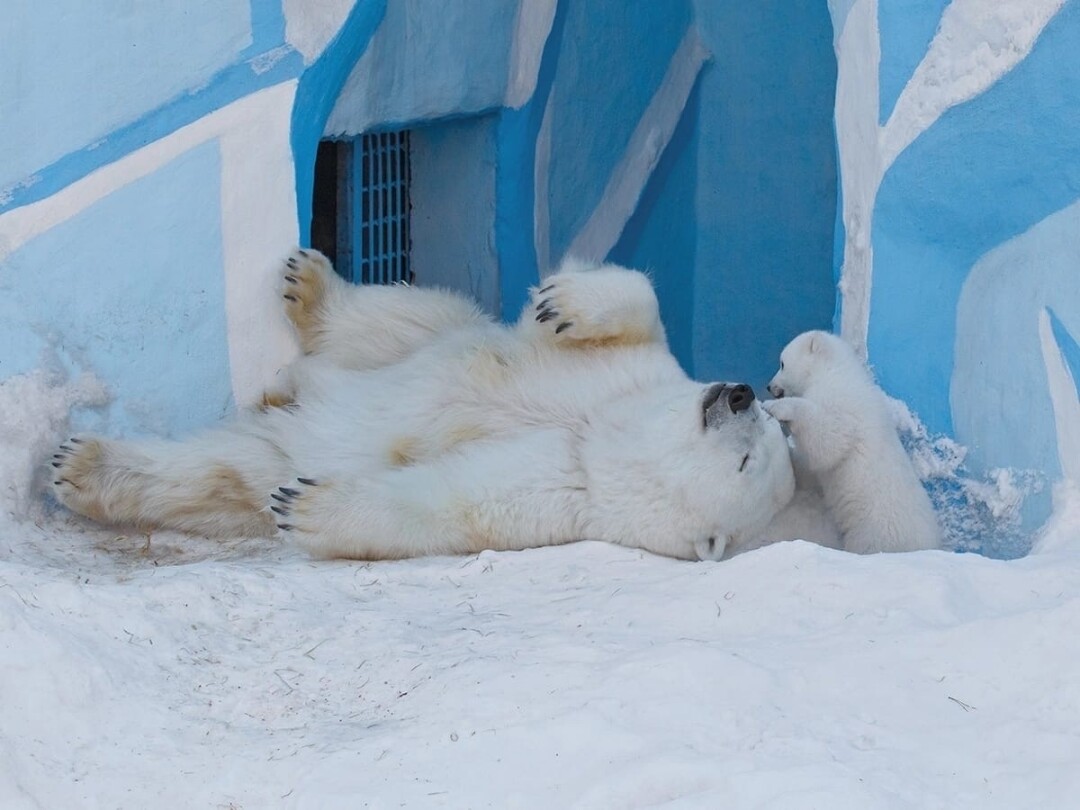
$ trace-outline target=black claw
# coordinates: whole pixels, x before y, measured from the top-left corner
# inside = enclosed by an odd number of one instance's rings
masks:
[[[298,253],[304,257],[306,258],[309,257],[309,253],[306,250],[302,249],[298,249]]]
[[[555,288],[555,284],[551,284],[539,290],[539,294],[545,294]]]
[[[289,499],[275,492],[270,493],[271,498],[279,502],[286,503],[290,503]]]
[[[285,294],[284,293],[283,298],[290,301],[294,302],[298,301],[296,297],[289,294]]]
[[[545,298],[534,307],[538,310],[542,310],[548,307],[551,302],[551,298]]]
[[[562,323],[555,329],[555,333],[558,334],[564,331],[572,326],[573,324],[571,321]]]
[[[58,453],[51,456],[55,459],[65,459],[67,455],[60,453]]]
[[[73,452],[73,448],[65,444],[61,444],[59,448],[68,452]]]
[[[82,443],[82,439],[72,437],[69,441],[74,442],[72,443],[78,444]]]
[[[276,506],[270,506],[270,510],[278,514],[286,517],[290,514],[289,510]]]
[[[56,480],[52,483],[56,486],[60,486],[62,482],[61,480]]]
[[[292,267],[298,267],[298,265],[295,258],[291,257],[287,260],[286,264]]]
[[[276,524],[278,529],[285,531],[291,531],[294,527],[290,524],[280,523]]]
[[[63,465],[59,462],[54,461],[53,463],[52,461],[52,466],[55,468],[59,468]]]
[[[284,277],[286,281],[292,284],[298,284],[298,281],[295,277],[290,275],[287,275]]]
[[[544,323],[557,317],[559,313],[553,310],[545,310],[539,314],[536,318],[537,322]]]
[[[298,477],[296,480],[302,484],[310,486],[316,486],[317,484],[316,480],[310,478],[306,478]]]
[[[292,488],[284,487],[279,487],[279,491],[284,495],[291,499],[299,495],[300,491]]]

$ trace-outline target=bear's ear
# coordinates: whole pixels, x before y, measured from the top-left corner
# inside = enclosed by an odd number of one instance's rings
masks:
[[[809,351],[811,354],[815,354],[820,350],[821,344],[818,334],[815,333],[811,335],[809,346]]]

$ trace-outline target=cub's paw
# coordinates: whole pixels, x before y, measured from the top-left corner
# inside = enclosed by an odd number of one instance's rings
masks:
[[[296,329],[305,351],[312,351],[314,342],[320,334],[324,318],[324,307],[332,286],[339,282],[330,262],[322,253],[312,249],[297,249],[285,262],[282,275],[282,296],[285,302],[286,314]]]
[[[73,511],[95,518],[99,510],[103,463],[105,453],[103,443],[97,439],[73,437],[60,445],[49,463],[53,493],[58,501]]]
[[[658,309],[654,292],[648,279],[640,273],[620,268],[603,268],[560,272],[548,278],[542,287],[533,291],[532,298],[535,321],[546,328],[551,338],[557,343],[595,343],[630,344],[650,342],[662,338]]]
[[[759,404],[767,413],[780,422],[787,423],[797,420],[802,412],[802,399],[795,397],[782,397],[784,398],[763,401]]]

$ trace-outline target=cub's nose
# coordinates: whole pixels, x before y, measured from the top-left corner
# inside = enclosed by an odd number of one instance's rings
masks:
[[[784,389],[780,386],[773,383],[770,383],[767,387],[768,392],[774,397],[778,399],[784,397]]]
[[[751,405],[755,398],[754,390],[748,385],[744,384],[738,384],[731,389],[728,399],[729,406],[733,413],[736,413],[747,410]]]

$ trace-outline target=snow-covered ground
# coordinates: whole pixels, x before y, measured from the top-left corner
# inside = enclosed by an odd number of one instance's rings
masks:
[[[0,808],[386,807],[511,808],[961,808],[1074,807],[1080,789],[1080,527],[1075,491],[1061,488],[1059,518],[1045,552],[1009,562],[947,551],[861,557],[797,542],[768,547],[721,563],[685,563],[596,543],[511,553],[380,563],[318,562],[266,540],[222,544],[170,535],[119,537],[48,509],[30,486],[30,473],[64,425],[69,406],[101,397],[89,379],[68,385],[39,377],[0,400]]]

